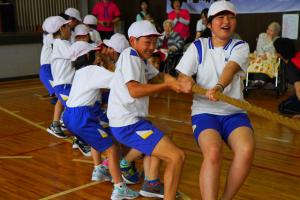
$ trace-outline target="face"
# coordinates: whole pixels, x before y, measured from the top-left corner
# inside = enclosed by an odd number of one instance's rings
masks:
[[[180,3],[180,1],[174,1],[173,4],[173,6],[175,10],[179,10],[181,8]]]
[[[172,24],[168,23],[165,23],[163,27],[164,27],[164,31],[167,33],[173,32],[172,31]]]
[[[161,62],[159,57],[153,57],[153,56],[149,58],[148,61],[149,63],[157,69],[159,69],[160,65]]]
[[[70,28],[73,29],[79,24],[79,21],[77,19],[73,18],[71,18],[71,20],[69,24]]]
[[[130,43],[133,48],[137,51],[139,55],[142,59],[146,59],[150,58],[156,47],[157,40],[158,36],[144,36],[137,39],[133,37],[130,37]]]
[[[88,36],[90,35],[82,35],[80,36],[76,36],[75,39],[77,41],[82,41],[89,42],[90,37]]]
[[[271,38],[275,37],[275,33],[272,27],[270,26],[268,26],[267,31],[266,30],[267,35]]]
[[[62,39],[69,40],[71,37],[71,30],[69,25],[68,24],[64,24],[66,25],[63,25],[60,29]]]
[[[208,26],[211,30],[214,36],[219,39],[222,40],[228,40],[234,32],[236,27],[236,16],[233,14],[229,12],[224,12],[219,15],[214,17],[212,21]]]
[[[148,4],[146,2],[142,2],[141,4],[141,8],[143,11],[147,11],[148,9]]]
[[[207,25],[207,19],[205,15],[206,14],[202,14],[201,16],[202,24]]]

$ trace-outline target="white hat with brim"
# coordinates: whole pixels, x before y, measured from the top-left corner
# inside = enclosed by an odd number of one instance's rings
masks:
[[[119,33],[115,33],[108,41],[108,39],[104,39],[103,42],[106,46],[113,48],[116,52],[120,53],[124,50],[129,47],[129,43],[128,41],[124,35]]]
[[[209,9],[208,14],[208,19],[210,16],[214,16],[219,13],[224,11],[228,11],[235,15],[236,15],[236,9],[234,5],[230,2],[222,0],[223,1],[217,1],[212,4]]]
[[[75,37],[77,36],[81,36],[88,35],[90,31],[88,27],[84,24],[80,24],[76,26],[74,30],[74,33]]]
[[[65,20],[63,17],[59,16],[53,16],[46,18],[46,20],[44,22],[42,27],[44,31],[45,31],[51,34],[56,33],[63,25],[67,24],[72,21],[70,20]]]
[[[78,21],[82,21],[81,16],[80,18],[80,13],[77,9],[73,8],[69,8],[65,10],[65,14],[69,16],[78,20]]]
[[[97,25],[97,18],[95,16],[91,15],[86,15],[84,18],[83,23],[89,25]]]
[[[142,20],[140,21],[139,21],[132,23],[128,30],[128,37],[133,37],[137,38],[145,36],[159,36],[163,35],[158,32],[157,31],[155,27],[152,23],[147,20]]]
[[[74,61],[79,57],[86,54],[91,51],[100,49],[96,46],[87,42],[82,41],[78,41],[74,43],[73,43],[71,47],[72,53],[72,55],[71,60]]]

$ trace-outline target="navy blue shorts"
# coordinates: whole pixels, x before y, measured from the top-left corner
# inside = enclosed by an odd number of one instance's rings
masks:
[[[55,94],[57,97],[61,102],[64,106],[64,107],[68,107],[66,105],[66,100],[67,102],[68,98],[71,88],[71,84],[64,84],[55,86],[54,87]]]
[[[52,85],[53,81],[53,79],[51,71],[51,65],[49,64],[43,64],[45,65],[41,65],[39,73],[39,76],[41,81],[46,88],[49,94],[50,95],[56,94],[55,93],[54,89]]]
[[[113,145],[113,140],[111,135],[108,129],[103,128],[100,123],[99,116],[95,112],[97,108],[94,106],[84,106],[72,108],[66,107],[63,117],[64,124],[66,125],[67,129],[73,133],[77,137],[93,147],[95,149],[100,152],[104,151]]]
[[[134,124],[122,127],[110,127],[112,134],[117,141],[129,147],[136,149],[145,154],[149,156],[151,155],[155,147],[162,138],[164,135],[160,130],[153,126],[151,122],[143,119]]]
[[[192,125],[195,139],[198,143],[198,139],[201,132],[207,129],[213,129],[217,131],[221,136],[224,141],[227,142],[229,136],[236,128],[244,126],[253,129],[250,121],[248,117],[245,113],[239,113],[230,115],[221,116],[223,115],[204,114],[200,114],[192,116]]]

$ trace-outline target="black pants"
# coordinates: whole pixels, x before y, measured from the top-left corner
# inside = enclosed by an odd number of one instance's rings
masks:
[[[111,31],[100,31],[98,30],[99,33],[102,41],[105,39],[110,39],[111,37],[114,33],[113,31],[109,32]]]
[[[280,103],[278,107],[279,112],[283,114],[289,114],[291,115],[300,114],[300,102],[297,97],[298,96],[294,95],[292,96],[291,96],[285,100]]]

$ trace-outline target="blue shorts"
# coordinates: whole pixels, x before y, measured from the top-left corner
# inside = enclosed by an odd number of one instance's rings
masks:
[[[110,127],[110,129],[113,135],[117,141],[129,147],[136,149],[145,154],[149,156],[151,155],[155,147],[164,135],[161,131],[154,127],[150,121],[142,119],[143,120],[141,120],[134,124],[122,127]]]
[[[245,113],[238,113],[236,114],[229,115],[221,116],[223,115],[204,114],[200,114],[192,116],[192,124],[194,133],[194,137],[197,142],[200,134],[203,130],[208,129],[213,129],[217,131],[221,136],[223,140],[227,143],[228,138],[229,136],[236,128],[244,126],[253,129],[250,121],[248,117]]]
[[[63,116],[63,120],[68,130],[69,130],[77,137],[93,147],[95,149],[100,152],[104,151],[113,145],[112,137],[108,129],[104,129],[100,124],[99,117],[95,113],[95,107],[89,106],[78,107],[72,108],[66,107],[66,109]]]
[[[41,65],[39,73],[39,76],[42,83],[43,83],[47,90],[49,94],[49,95],[53,95],[55,92],[52,85],[53,79],[51,71],[51,65],[49,64],[43,64],[45,65]]]
[[[61,102],[64,106],[65,108],[66,106],[66,102],[68,99],[69,94],[71,89],[71,84],[64,84],[60,85],[54,86],[54,90],[57,97]]]

